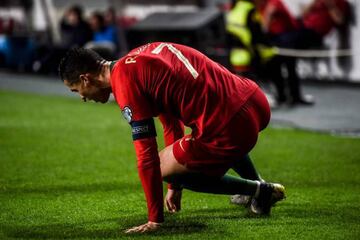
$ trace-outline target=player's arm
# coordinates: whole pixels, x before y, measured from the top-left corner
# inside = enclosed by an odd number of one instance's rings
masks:
[[[157,148],[156,133],[153,118],[149,118],[138,121],[133,121],[130,123],[132,128],[132,134],[137,157],[137,164],[139,176],[144,190],[147,203],[148,213],[148,223],[127,230],[128,233],[135,232],[139,232],[155,230],[164,220],[163,211],[163,199],[162,180],[160,166],[160,161]]]
[[[137,163],[138,173],[142,184],[146,199],[148,210],[148,223],[128,230],[128,232],[139,232],[153,230],[158,227],[158,224],[164,221],[163,210],[163,199],[162,180],[159,155],[157,150],[156,133],[152,112],[148,100],[142,92],[139,86],[139,83],[132,80],[137,76],[129,76],[124,75],[121,79],[123,84],[121,88],[116,92],[117,100],[118,101],[125,119],[131,124],[132,136],[137,158]],[[135,71],[128,71],[129,74]],[[128,84],[129,81],[133,84]]]
[[[148,222],[142,225],[131,228],[126,231],[127,233],[136,232],[142,232],[154,230],[158,227],[160,223],[164,221],[163,210],[163,201],[162,180],[159,155],[157,150],[156,133],[154,123],[152,116],[154,116],[148,97],[145,93],[144,80],[153,78],[149,73],[148,69],[146,68],[149,64],[140,57],[128,56],[125,60],[116,65],[112,72],[112,85],[114,96],[120,107],[125,118],[131,126],[132,130],[132,136],[137,158],[137,164],[138,172],[146,198],[148,210]]]

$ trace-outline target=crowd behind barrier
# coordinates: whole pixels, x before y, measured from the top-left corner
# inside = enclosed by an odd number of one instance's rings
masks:
[[[282,0],[234,0],[227,6],[222,5],[219,9],[224,12],[227,17],[226,26],[228,41],[225,47],[229,49],[230,68],[236,73],[258,79],[269,79],[275,86],[277,103],[288,102],[306,104],[313,103],[307,100],[301,90],[299,78],[295,68],[297,59],[302,58],[328,58],[330,54],[324,47],[323,40],[328,33],[334,30],[338,31],[339,47],[343,50],[337,51],[340,66],[347,72],[352,65],[352,53],[349,38],[349,29],[355,22],[355,15],[349,2],[345,0],[314,0],[304,11],[300,18],[294,18]],[[105,58],[110,60],[115,59],[125,54],[129,50],[125,35],[126,29],[138,20],[117,15],[114,8],[110,7],[105,11],[93,11],[86,19],[83,12],[84,10],[81,6],[75,5],[67,9],[58,23],[61,40],[57,43],[48,32],[44,32],[39,34],[26,30],[25,24],[10,18],[0,18],[0,68],[7,68],[22,71],[57,74],[58,62],[67,50],[73,47],[83,47],[93,49]]]
[[[74,5],[67,9],[58,24],[60,35],[60,41],[56,42],[52,37],[49,30],[36,32],[29,29],[29,24],[24,18],[22,22],[10,17],[2,17],[0,14],[0,68],[11,69],[17,71],[57,74],[57,66],[59,61],[68,49],[75,47],[84,47],[93,49],[105,58],[111,60],[117,58],[126,52],[127,48],[127,44],[124,35],[124,29],[128,23],[127,19],[116,15],[115,9],[110,7],[105,11],[95,11],[87,18],[84,17],[84,11],[82,6],[78,5]]]
[[[311,106],[314,102],[312,97],[302,93],[298,73],[296,67],[297,59],[305,56],[309,58],[311,53],[315,59],[320,50],[324,51],[323,39],[330,33],[335,30],[339,32],[339,47],[345,49],[338,53],[345,69],[351,66],[351,59],[349,39],[350,26],[354,23],[355,19],[350,3],[345,0],[313,0],[304,10],[299,18],[295,18],[286,7],[282,0],[255,0],[251,1],[241,0],[235,0],[228,16],[227,28],[231,41],[230,61],[233,71],[241,75],[254,75],[260,78],[268,78],[275,86],[277,104],[289,103],[293,105],[302,104]],[[303,52],[310,49],[316,52]],[[327,56],[322,52],[322,58]]]

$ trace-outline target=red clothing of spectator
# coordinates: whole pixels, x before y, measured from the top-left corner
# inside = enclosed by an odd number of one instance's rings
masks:
[[[285,6],[281,0],[269,0],[260,11],[260,13],[263,19],[266,28],[268,33],[274,35],[275,35],[294,30],[298,28],[298,24],[296,20],[290,13],[286,6]]]
[[[330,32],[333,28],[337,26],[337,25],[331,16],[329,12],[329,6],[324,2],[327,0],[315,0],[314,4],[310,8],[307,13],[303,17],[303,24],[305,28],[313,30],[321,36],[324,36]],[[344,0],[334,0],[335,7],[337,7],[342,13],[346,13],[348,10],[348,3]]]

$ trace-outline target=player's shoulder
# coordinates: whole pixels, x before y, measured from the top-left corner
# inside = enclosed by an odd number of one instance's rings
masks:
[[[150,66],[153,64],[157,64],[157,65],[161,64],[165,62],[161,55],[157,54],[157,50],[156,52],[157,47],[161,44],[160,42],[156,42],[154,43],[150,43],[139,47],[132,50],[126,55],[120,59],[120,65],[122,65],[122,67],[129,68],[137,68],[139,71],[139,67],[143,67]]]

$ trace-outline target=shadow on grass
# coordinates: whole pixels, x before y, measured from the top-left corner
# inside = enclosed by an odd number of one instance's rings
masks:
[[[122,234],[115,229],[108,228],[98,229],[91,229],[84,226],[73,225],[69,224],[51,224],[47,225],[40,225],[26,226],[8,227],[4,227],[6,236],[11,238],[32,239],[64,239],[87,238],[114,238],[118,237]]]
[[[252,218],[247,215],[246,209],[234,206],[219,208],[185,210],[181,213],[173,215],[167,214],[166,218],[166,222],[159,231],[145,234],[134,234],[128,235],[124,233],[126,229],[143,224],[146,218],[143,214],[136,214],[126,218],[116,218],[100,219],[93,221],[73,223],[44,224],[24,225],[16,225],[0,226],[8,238],[34,239],[73,239],[84,238],[95,239],[99,238],[103,239],[122,238],[131,236],[133,238],[145,238],[152,236],[167,237],[179,235],[190,235],[194,233],[204,233],[209,234],[216,233],[217,235],[227,233],[223,229],[224,221],[234,221],[241,220],[238,227],[245,226],[268,226],[272,225],[277,226],[282,219],[277,217],[291,217],[281,225],[294,224],[293,219],[309,217],[310,211],[304,211],[304,206],[295,206],[292,208],[287,208],[286,211],[278,212],[267,221],[267,217],[260,218]],[[330,217],[332,213],[331,209],[317,209],[316,213],[326,218]]]
[[[306,205],[294,205],[292,206],[287,206],[281,211],[274,214],[274,216],[269,217],[269,222],[266,217],[261,219],[257,218],[250,218],[247,214],[246,209],[235,206],[230,206],[222,208],[193,209],[185,210],[181,213],[173,215],[167,214],[166,218],[166,222],[159,231],[145,234],[132,234],[131,237],[138,238],[146,238],[152,236],[167,237],[179,235],[190,235],[194,233],[218,234],[227,234],[223,227],[227,221],[231,222],[239,220],[239,227],[244,226],[277,226],[279,223],[285,226],[290,224],[293,225],[295,219],[309,219],[309,217],[318,218],[330,218],[333,214],[332,209],[318,207],[315,211],[307,210]],[[130,217],[108,218],[85,222],[71,223],[20,225],[7,225],[0,226],[8,238],[35,239],[71,239],[86,238],[93,239],[100,238],[104,239],[109,238],[120,238],[129,237],[123,232],[127,229],[144,223],[146,218],[143,214],[135,214]],[[354,214],[352,221],[359,220]]]
[[[140,184],[124,182],[107,182],[105,183],[93,183],[78,185],[66,184],[68,185],[58,185],[28,186],[14,187],[2,189],[1,188],[0,193],[11,194],[55,194],[55,195],[67,193],[85,193],[100,192],[115,191],[119,191],[123,193],[132,192],[139,187],[140,190]]]
[[[249,217],[245,208],[236,206],[230,206],[226,208],[218,208],[198,209],[186,211],[192,216],[195,218],[207,219],[211,220],[212,219],[222,219],[226,220],[239,219],[246,219]]]
[[[38,225],[28,226],[1,226],[7,237],[13,238],[30,239],[58,239],[95,238],[118,238],[128,236],[137,237],[155,236],[159,236],[192,234],[192,233],[205,231],[207,227],[205,224],[190,220],[185,223],[178,224],[172,223],[164,224],[160,230],[152,233],[140,234],[133,234],[129,235],[124,233],[125,230],[134,226],[144,223],[144,216],[135,216],[125,223],[120,223],[120,219],[108,219],[95,222],[90,222],[75,224],[65,224],[67,223],[59,224]],[[104,223],[108,226],[103,226]],[[112,225],[118,225],[115,227]]]
[[[324,223],[330,223],[337,224],[338,222],[352,224],[359,223],[360,217],[358,211],[354,211],[354,208],[349,207],[346,205],[338,206],[332,205],[322,206],[314,205],[310,206],[306,204],[292,204],[290,208],[285,208],[281,210],[278,214],[284,217],[287,217],[306,220],[319,219]]]
[[[101,238],[119,238],[129,236],[123,232],[129,228],[143,224],[146,219],[144,215],[134,215],[125,219],[112,218],[94,221],[74,223],[45,224],[31,225],[9,225],[1,226],[6,236],[11,238],[32,239],[67,239],[88,238],[92,239]],[[166,219],[166,223],[161,227],[159,231],[145,234],[131,234],[131,237],[142,238],[148,236],[160,236],[189,235],[194,233],[213,232],[209,227],[208,222],[212,220],[220,221],[228,219],[233,220],[233,219],[246,218],[243,212],[233,208],[216,208],[212,209],[202,209],[192,210],[173,215],[167,214]],[[214,229],[217,234],[222,232],[222,227]]]

